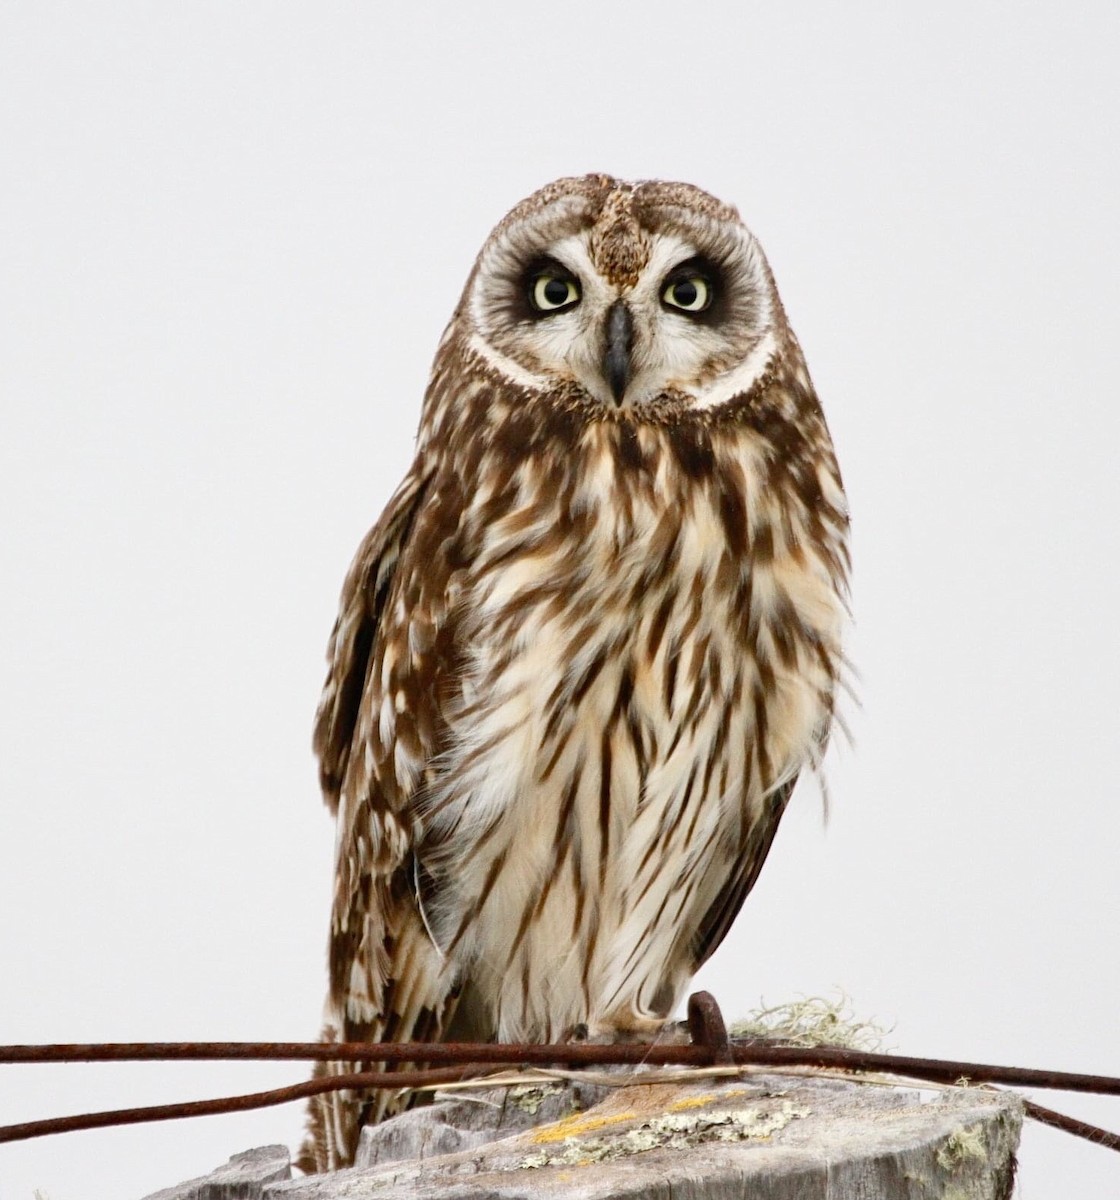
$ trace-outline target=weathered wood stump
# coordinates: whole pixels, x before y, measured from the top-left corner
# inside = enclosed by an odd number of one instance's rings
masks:
[[[291,1180],[283,1147],[269,1147],[237,1157],[215,1174],[157,1194],[149,1200],[334,1200],[366,1197],[390,1200],[472,1200],[649,1198],[653,1200],[878,1200],[1007,1200],[1011,1191],[1023,1107],[1012,1094],[974,1089],[923,1090],[812,1077],[753,1073],[738,1077],[610,1088],[574,1083],[529,1085],[462,1094],[365,1130],[354,1169]]]

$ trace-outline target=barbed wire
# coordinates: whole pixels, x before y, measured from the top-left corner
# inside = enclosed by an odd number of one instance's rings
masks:
[[[429,1064],[412,1070],[378,1070],[339,1074],[262,1092],[199,1101],[88,1113],[0,1126],[0,1143],[87,1129],[234,1112],[283,1104],[336,1090],[424,1088],[479,1077],[495,1067],[638,1065],[646,1066],[815,1068],[859,1074],[876,1073],[946,1085],[990,1084],[1120,1096],[1120,1077],[919,1057],[826,1046],[794,1047],[755,1038],[730,1039],[717,1003],[708,992],[692,995],[687,1015],[692,1044],[625,1043],[597,1044],[580,1042],[545,1044],[491,1043],[193,1042],[0,1045],[0,1065],[67,1062],[312,1060],[361,1064]],[[1024,1111],[1034,1119],[1120,1152],[1119,1135],[1027,1100]]]

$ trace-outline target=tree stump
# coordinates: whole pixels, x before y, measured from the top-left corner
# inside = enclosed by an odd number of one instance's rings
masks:
[[[1005,1200],[1011,1195],[1023,1105],[1014,1094],[969,1088],[925,1089],[843,1081],[819,1076],[751,1072],[737,1076],[613,1088],[568,1082],[464,1092],[364,1130],[354,1169],[279,1182],[276,1146],[257,1151],[255,1180],[243,1155],[211,1176],[156,1194],[151,1200],[336,1200],[365,1197],[387,1200],[592,1200],[729,1200],[748,1196],[753,1200]],[[228,1174],[240,1161],[243,1169],[236,1181]]]

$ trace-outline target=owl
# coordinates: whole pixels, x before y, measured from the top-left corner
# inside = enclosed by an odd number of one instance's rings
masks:
[[[758,876],[799,772],[818,763],[827,741],[841,669],[848,566],[846,501],[825,420],[760,246],[732,208],[691,185],[589,176],[555,181],[513,208],[484,243],[435,356],[411,469],[357,552],[344,584],[314,736],[326,801],[338,820],[324,1038],[348,1041],[556,1041],[579,1031],[610,1038],[651,1037],[671,1015],[693,974],[722,941]],[[301,1166],[319,1171],[351,1162],[360,1127],[408,1104],[400,1094],[328,1094],[313,1101]]]

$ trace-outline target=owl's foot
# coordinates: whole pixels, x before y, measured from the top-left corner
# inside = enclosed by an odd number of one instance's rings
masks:
[[[687,1027],[666,1018],[629,1016],[624,1021],[616,1020],[576,1024],[563,1040],[591,1044],[647,1043],[655,1041],[664,1044],[688,1043]]]

